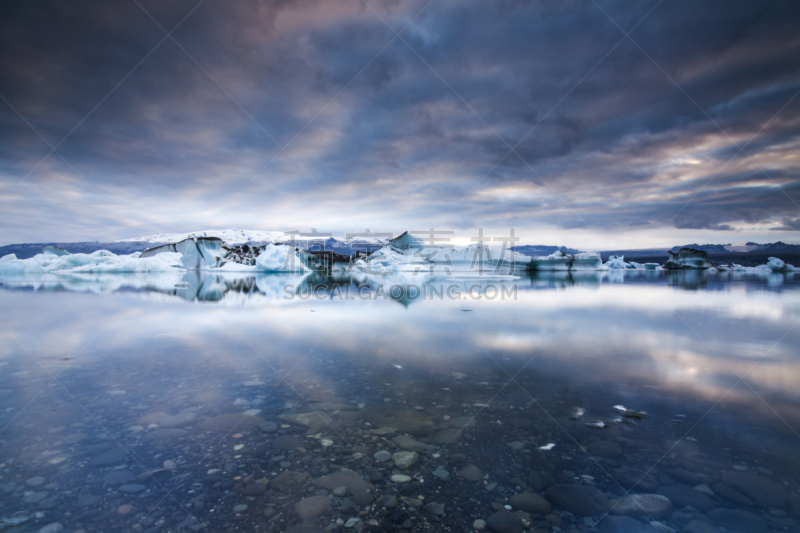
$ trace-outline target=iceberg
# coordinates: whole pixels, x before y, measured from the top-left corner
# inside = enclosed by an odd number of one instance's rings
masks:
[[[780,272],[797,271],[798,268],[790,264],[785,263],[784,261],[776,257],[769,257],[768,262],[766,266],[768,268],[773,272]]]
[[[166,254],[177,254],[184,269],[191,270],[212,270],[228,272],[304,272],[308,270],[308,258],[299,256],[297,248],[283,244],[271,244],[260,246],[246,244],[229,246],[217,237],[189,237],[176,243],[165,244],[148,249],[141,253],[141,258],[161,257]]]
[[[625,263],[623,255],[610,255],[608,260],[605,264],[605,268],[612,270],[619,270],[632,269],[630,270],[642,269],[655,270],[661,266],[657,263],[650,263],[642,264],[633,261]]]
[[[716,268],[720,271],[741,271],[745,269],[742,265],[734,263],[730,263],[732,264],[719,264]]]
[[[481,243],[477,243],[463,247],[455,246],[448,248],[425,247],[422,251],[422,255],[426,257],[428,261],[434,263],[456,265],[468,265],[472,268],[506,266],[514,266],[527,267],[531,260],[529,256],[496,246],[492,246]]]
[[[16,254],[9,254],[0,258],[0,275],[10,276],[20,276],[28,274],[38,274],[45,273],[38,261],[34,261],[33,258],[23,260],[17,259]]]
[[[537,256],[532,259],[531,264],[533,270],[551,270],[549,271],[569,270],[572,262],[573,256],[560,251],[558,251],[546,256]]]
[[[131,273],[154,272],[171,272],[183,269],[180,254],[176,253],[161,254],[157,257],[142,258],[135,254],[119,256],[105,250],[101,250],[88,254],[56,254],[47,249],[47,253],[38,254],[32,258],[19,260],[14,254],[10,254],[0,259],[0,275],[9,276],[39,275],[49,273]]]
[[[531,269],[535,271],[557,271],[594,270],[606,270],[599,253],[595,252],[585,252],[573,254],[568,254],[562,251],[557,251],[547,256],[538,256],[531,259]]]
[[[359,259],[354,263],[354,267],[358,270],[367,274],[380,275],[392,275],[397,274],[400,270],[400,263],[396,257],[397,253],[386,249],[380,249],[366,259]]]
[[[714,266],[708,260],[707,252],[690,248],[681,248],[677,253],[669,252],[669,259],[664,266],[665,269],[707,269]]]
[[[604,270],[604,266],[600,254],[595,252],[581,252],[573,255],[573,261],[571,266],[571,270]]]
[[[69,252],[63,248],[55,246],[48,245],[43,247],[42,250],[44,254],[48,254],[61,256],[63,255],[67,255],[71,252]]]
[[[485,275],[497,275],[502,268],[507,274],[518,268],[527,270],[531,263],[531,257],[500,246],[477,243],[466,246],[444,245],[428,245],[424,241],[405,232],[379,249],[365,256],[356,255],[352,266],[357,270],[368,274],[381,275],[395,275],[401,272],[427,272],[434,274],[438,270],[449,276],[455,271],[481,277]]]
[[[387,243],[386,247],[392,248],[396,250],[401,250],[405,251],[425,248],[425,242],[406,231],[397,237],[392,239]]]
[[[611,255],[608,260],[605,264],[606,267],[612,270],[620,270],[628,268],[628,267],[624,260],[624,256],[620,255],[619,256],[615,255]]]
[[[298,253],[296,248],[285,245],[278,245],[270,244],[265,247],[264,251],[260,253],[256,259],[256,270],[260,272],[304,272],[308,270]]]
[[[109,253],[109,255],[84,262],[82,258],[76,260],[75,256],[84,254],[73,254],[63,257],[64,261],[56,263],[55,267],[49,270],[50,272],[57,271],[92,273],[124,273],[147,272],[170,272],[183,269],[180,254],[165,254],[161,257],[143,258],[132,256],[117,256]],[[93,256],[99,252],[96,252],[88,256]]]
[[[774,257],[769,257],[767,265],[773,272],[780,272],[785,270],[786,266],[785,262],[778,258]]]
[[[715,269],[712,265],[709,271],[717,270],[727,272],[740,272],[764,275],[794,272],[798,270],[798,268],[776,257],[769,257],[767,263],[753,267],[743,265],[735,263],[717,265]]]
[[[216,237],[190,237],[176,243],[168,244],[146,249],[140,256],[142,258],[153,257],[165,253],[180,253],[183,267],[187,269],[202,269],[208,267],[213,267],[220,266],[223,246],[223,241]]]
[[[221,248],[223,249],[222,256],[225,260],[220,263],[237,263],[243,265],[255,265],[258,257],[265,247],[261,247],[254,245],[245,244],[236,246],[230,246],[226,244]],[[215,266],[223,266],[219,264]],[[216,265],[208,265],[212,267]]]

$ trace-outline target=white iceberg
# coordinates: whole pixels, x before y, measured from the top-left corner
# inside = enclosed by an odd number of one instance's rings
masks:
[[[0,260],[0,275],[10,276],[8,275],[18,276],[28,274],[38,274],[45,273],[38,261],[32,261],[33,258],[25,260],[18,259],[14,253],[3,256]]]
[[[582,252],[574,254],[568,254],[562,251],[558,251],[546,256],[539,256],[532,258],[530,263],[532,271],[588,271],[607,270],[607,268],[603,263],[600,254],[596,252]]]
[[[187,269],[201,269],[212,267],[220,266],[222,258],[224,254],[222,249],[223,241],[215,237],[199,237],[197,238],[191,237],[172,244],[167,244],[148,249],[141,253],[141,258],[151,257],[166,253],[180,253],[183,267]]]
[[[782,272],[797,271],[798,268],[790,264],[785,263],[784,261],[778,258],[774,257],[769,257],[766,267],[773,272]]]
[[[574,256],[561,251],[557,251],[547,256],[538,256],[533,258],[531,262],[532,268],[536,270],[564,271],[569,270]]]
[[[378,275],[396,274],[400,272],[425,272],[451,275],[453,271],[468,272],[477,275],[507,273],[517,268],[528,268],[531,262],[530,257],[499,245],[491,245],[483,243],[477,243],[466,246],[444,245],[430,245],[406,232],[402,234],[371,254],[366,259],[358,258],[353,265],[356,269],[369,274]]]
[[[573,255],[573,261],[570,270],[604,270],[602,260],[600,254],[596,252],[581,252]]]
[[[257,256],[255,268],[259,272],[305,272],[309,270],[305,265],[304,262],[298,254],[296,248],[291,246],[270,244]]]
[[[785,270],[786,266],[785,262],[778,258],[774,257],[769,257],[767,265],[773,272],[780,272]]]
[[[425,247],[420,253],[433,263],[465,266],[469,265],[470,269],[503,266],[514,266],[527,267],[531,260],[529,256],[498,246],[493,246],[481,243],[475,243],[465,247],[455,246],[448,248]]]
[[[360,259],[355,262],[354,266],[357,270],[367,274],[376,275],[394,275],[400,272],[402,264],[408,266],[411,262],[399,252],[390,248],[383,247],[372,254],[366,259]]]
[[[641,269],[649,269],[653,270],[661,266],[656,263],[641,264],[633,261],[629,262],[625,262],[623,255],[610,255],[608,260],[605,264],[605,268],[612,270],[624,270],[628,269],[632,270]]]
[[[775,273],[777,274],[797,271],[798,269],[792,265],[786,263],[781,259],[774,257],[769,257],[767,264],[758,265],[754,267],[744,266],[734,263],[717,265],[716,267],[719,271],[738,272],[766,275]]]
[[[57,246],[47,245],[42,248],[43,254],[60,255],[69,255],[69,252],[66,250]]]
[[[615,255],[611,255],[608,260],[605,264],[606,267],[612,270],[618,270],[627,269],[628,267],[624,260],[624,256],[620,255],[619,256]]]
[[[17,259],[14,254],[10,254],[0,259],[0,275],[8,276],[33,275],[51,273],[129,273],[152,272],[171,272],[184,269],[181,262],[181,255],[177,253],[168,253],[160,254],[156,257],[140,258],[139,254],[123,255],[119,256],[105,250],[101,250],[88,254],[75,254],[57,255],[49,251],[27,259]]]
[[[246,253],[238,248],[229,248],[218,237],[190,237],[176,243],[166,244],[145,250],[140,257],[160,257],[166,254],[177,253],[183,267],[189,270],[207,270],[244,273],[265,272],[307,272],[308,268],[308,254],[301,256],[294,246],[279,244],[269,244],[264,247],[249,246],[245,245]]]

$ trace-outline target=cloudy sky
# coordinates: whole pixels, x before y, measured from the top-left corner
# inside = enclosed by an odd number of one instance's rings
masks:
[[[233,227],[270,230],[315,229],[341,234],[366,229],[391,232],[436,227],[467,237],[483,226],[487,235],[507,234],[510,227],[529,244],[561,244],[584,248],[639,247],[692,243],[800,242],[800,3],[780,2],[441,0],[124,0],[116,1],[3,2],[0,18],[0,243],[122,239],[157,233]]]

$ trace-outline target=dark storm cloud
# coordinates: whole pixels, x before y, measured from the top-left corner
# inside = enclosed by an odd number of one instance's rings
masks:
[[[453,227],[503,225],[617,230],[665,227],[729,232],[742,224],[797,232],[800,158],[800,33],[800,5],[789,3],[717,2],[564,2],[397,0],[253,0],[245,2],[127,1],[5,3],[0,10],[0,93],[10,106],[0,101],[0,193],[5,199],[3,224],[21,239],[60,225],[72,236],[89,237],[95,227],[134,226],[146,232],[191,229],[210,222],[229,201],[237,226],[254,226],[245,216],[266,211],[258,225],[327,222],[349,230],[353,222],[374,227],[441,223]],[[26,225],[18,219],[38,204],[48,215]],[[24,120],[53,145],[63,141],[58,153],[39,164],[51,150]]]

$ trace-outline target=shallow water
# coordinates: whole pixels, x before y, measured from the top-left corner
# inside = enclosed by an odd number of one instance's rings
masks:
[[[97,276],[0,280],[0,517],[11,531],[32,531],[57,522],[67,531],[288,530],[302,521],[328,531],[471,531],[475,520],[487,520],[498,531],[530,531],[634,531],[637,525],[681,531],[796,531],[800,513],[800,275],[749,275],[623,271],[482,280],[438,279],[444,291],[415,296],[342,276],[301,280],[293,276]],[[419,451],[411,467],[399,467],[377,451],[400,452],[400,445]],[[647,509],[614,500],[625,494],[662,492]],[[346,468],[365,482],[321,481],[313,481]],[[351,486],[346,496],[332,490],[340,484]],[[616,518],[621,512],[634,515],[635,523]],[[516,518],[496,512],[509,505]],[[398,439],[405,432],[418,442]]]

